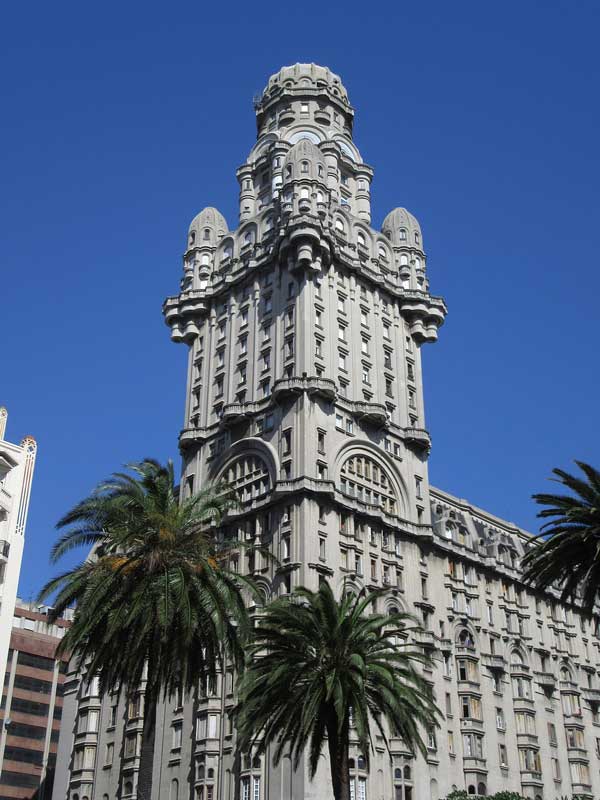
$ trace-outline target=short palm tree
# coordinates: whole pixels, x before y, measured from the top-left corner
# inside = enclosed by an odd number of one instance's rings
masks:
[[[580,595],[583,609],[591,614],[598,598],[600,586],[600,472],[584,462],[576,461],[585,478],[575,476],[559,469],[554,469],[555,480],[569,490],[572,494],[557,494],[541,493],[533,495],[533,499],[544,507],[537,516],[548,520],[541,528],[539,533],[523,560],[525,581],[540,589],[547,589],[554,585],[558,587],[564,600],[574,600]]]
[[[335,800],[350,800],[349,753],[352,719],[362,755],[368,760],[374,727],[388,743],[382,718],[409,748],[426,751],[421,729],[436,725],[437,712],[430,686],[416,667],[430,663],[430,657],[407,644],[407,625],[413,618],[403,613],[369,614],[375,600],[385,592],[362,592],[357,597],[345,592],[338,602],[326,581],[316,593],[304,588],[297,589],[291,598],[280,598],[269,605],[257,625],[246,668],[240,680],[237,728],[242,752],[256,745],[258,753],[273,743],[275,764],[289,750],[296,769],[303,750],[308,748],[310,774],[313,779],[326,740]]]
[[[76,604],[74,619],[59,648],[62,653],[72,653],[85,676],[99,675],[101,692],[122,688],[133,692],[145,678],[144,701],[144,721],[137,797],[146,800],[151,797],[156,708],[160,695],[193,689],[200,680],[214,681],[218,664],[225,655],[238,665],[243,662],[242,638],[248,626],[243,594],[246,580],[227,570],[216,543],[215,528],[234,501],[230,490],[212,486],[181,502],[172,464],[163,465],[152,459],[129,465],[129,472],[114,474],[62,518],[56,527],[67,530],[53,548],[51,559],[55,562],[75,547],[92,546],[91,555],[79,565],[48,582],[39,595],[41,600],[55,594],[53,616],[57,617],[70,605]]]

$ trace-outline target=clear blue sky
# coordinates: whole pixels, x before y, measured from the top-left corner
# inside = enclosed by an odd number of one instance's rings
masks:
[[[450,311],[438,344],[424,348],[426,416],[433,439],[431,482],[532,530],[537,526],[531,492],[542,489],[552,468],[580,458],[600,466],[598,324],[600,291],[598,233],[599,136],[598,65],[599,6],[597,2],[468,2],[456,3],[241,3],[11,3],[5,6],[0,37],[0,83],[2,102],[0,197],[0,316],[2,335],[0,402],[9,407],[9,439],[32,433],[39,442],[20,591],[28,598],[52,572],[47,559],[57,518],[120,464],[149,455],[177,459],[177,434],[182,424],[185,386],[185,347],[172,345],[161,317],[162,298],[177,291],[188,222],[201,207],[215,204],[235,226],[237,201],[236,167],[245,159],[255,137],[252,97],[281,65],[314,60],[340,73],[356,109],[355,138],[366,160],[375,167],[373,222],[377,226],[394,206],[406,205],[422,222],[432,291],[446,297]]]

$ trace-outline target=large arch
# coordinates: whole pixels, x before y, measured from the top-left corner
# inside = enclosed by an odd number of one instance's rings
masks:
[[[263,462],[269,481],[269,490],[274,489],[279,469],[279,460],[276,450],[272,445],[257,437],[248,437],[235,443],[222,454],[210,467],[208,477],[211,482],[223,479],[227,480],[227,471],[241,458],[255,458]]]
[[[395,462],[382,450],[366,440],[353,440],[342,445],[339,449],[333,461],[333,472],[336,488],[341,489],[342,469],[347,460],[355,456],[365,457],[376,463],[385,474],[395,496],[397,504],[396,516],[402,519],[407,519],[408,501],[408,492],[402,476],[398,472]]]

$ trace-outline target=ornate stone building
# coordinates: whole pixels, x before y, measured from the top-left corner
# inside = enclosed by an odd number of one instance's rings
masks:
[[[595,623],[548,595],[536,596],[522,585],[518,563],[529,534],[428,484],[427,462],[430,440],[425,424],[421,363],[421,345],[435,341],[446,311],[443,299],[430,295],[422,233],[418,221],[402,207],[388,213],[379,231],[371,226],[370,187],[373,174],[352,139],[353,110],[340,78],[321,66],[298,64],[274,74],[256,104],[258,138],[240,169],[240,224],[232,231],[219,211],[207,207],[191,223],[183,258],[184,275],[179,294],[166,300],[163,311],[173,339],[189,346],[185,425],[180,436],[183,492],[192,493],[207,482],[224,478],[237,487],[243,508],[229,522],[241,539],[268,547],[286,568],[281,570],[249,550],[234,557],[233,567],[254,573],[268,598],[304,585],[314,589],[324,577],[336,587],[389,586],[387,605],[418,613],[424,626],[418,643],[435,652],[436,668],[429,673],[443,716],[440,729],[428,732],[428,758],[412,758],[400,739],[391,738],[391,756],[378,738],[370,772],[353,744],[351,769],[354,800],[435,800],[457,787],[479,794],[509,788],[535,800],[567,794],[600,794],[600,733],[599,642]],[[225,673],[211,697],[202,693],[161,707],[155,767],[155,798],[178,800],[325,800],[332,796],[327,760],[314,783],[308,780],[306,765],[292,773],[288,759],[275,769],[266,758],[237,752],[230,714],[233,704],[233,675]],[[100,800],[135,797],[143,709],[138,699],[126,705],[100,698],[73,675],[67,686],[55,800]],[[93,706],[101,712],[97,731],[80,731],[76,717]]]

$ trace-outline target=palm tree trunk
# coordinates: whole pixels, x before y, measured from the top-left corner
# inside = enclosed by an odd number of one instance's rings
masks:
[[[350,800],[350,784],[348,760],[349,756],[348,736],[343,733],[341,737],[338,734],[335,718],[327,725],[328,743],[331,775],[334,795],[334,800]]]
[[[156,732],[157,698],[156,693],[147,687],[144,696],[144,712],[140,761],[137,786],[137,800],[152,800],[153,770]]]

